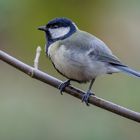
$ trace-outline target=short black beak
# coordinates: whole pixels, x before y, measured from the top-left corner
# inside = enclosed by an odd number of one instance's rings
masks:
[[[46,26],[42,26],[38,27],[38,30],[45,31],[46,31]]]

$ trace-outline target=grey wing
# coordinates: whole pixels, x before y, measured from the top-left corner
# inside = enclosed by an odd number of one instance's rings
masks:
[[[83,55],[83,57],[87,56],[88,55],[91,59],[99,61],[108,63],[112,65],[120,65],[124,66],[117,57],[113,55],[111,51],[104,42],[99,39],[96,37],[86,32],[78,30],[80,31],[76,33],[71,37],[62,42],[66,45],[68,50],[70,49],[70,51],[73,57],[70,58],[72,59],[77,58],[79,54]],[[77,59],[74,60],[80,63],[81,62]],[[77,57],[73,56],[76,54],[77,54]],[[84,59],[86,58],[82,58]]]
[[[92,59],[93,57],[93,59],[98,61],[105,62],[112,65],[119,65],[124,66],[117,57],[113,55],[111,51],[104,42],[99,39],[95,37],[94,38],[92,41],[92,46],[88,54],[89,54]]]

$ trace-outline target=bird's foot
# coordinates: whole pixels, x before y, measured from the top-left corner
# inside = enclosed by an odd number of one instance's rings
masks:
[[[96,95],[90,91],[87,91],[82,97],[82,102],[85,102],[88,107],[89,105],[88,100],[89,102],[89,97],[92,95]]]
[[[65,81],[58,86],[58,88],[60,91],[61,95],[62,95],[65,88],[66,87],[70,85],[70,80],[66,80],[68,81]]]

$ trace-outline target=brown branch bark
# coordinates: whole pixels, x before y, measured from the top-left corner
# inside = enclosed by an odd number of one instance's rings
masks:
[[[31,77],[39,80],[52,86],[56,88],[63,82],[39,70],[35,69],[32,67],[22,62],[6,53],[0,50],[0,59],[5,62],[18,69]],[[101,108],[109,111],[124,117],[137,122],[140,122],[140,113],[138,112],[133,111],[118,105],[100,98],[96,96],[91,96],[89,99],[89,103],[93,105],[97,106]],[[81,99],[84,92],[79,89],[78,89],[74,87],[70,86],[65,88],[65,92],[77,98]]]

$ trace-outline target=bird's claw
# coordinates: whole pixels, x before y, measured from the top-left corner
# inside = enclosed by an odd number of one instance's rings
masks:
[[[61,95],[62,95],[65,88],[66,87],[70,85],[70,80],[66,80],[68,81],[65,81],[58,86],[58,88],[60,91]]]
[[[87,91],[82,97],[82,102],[85,102],[88,107],[89,105],[88,100],[89,102],[89,97],[92,95],[96,95],[90,91]]]

